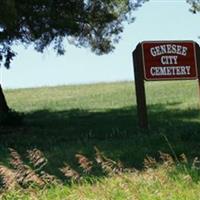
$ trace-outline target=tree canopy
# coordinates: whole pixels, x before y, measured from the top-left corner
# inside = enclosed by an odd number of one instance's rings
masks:
[[[195,14],[200,11],[200,0],[187,0],[187,4],[188,2],[191,6],[190,11],[194,13]]]
[[[63,41],[65,37],[70,44],[71,43],[77,46],[90,47],[92,51],[98,54],[108,53],[114,49],[114,44],[119,41],[121,32],[123,31],[124,22],[127,21],[131,22],[134,20],[133,15],[133,11],[142,5],[147,0],[68,0],[0,0],[0,63],[4,63],[5,67],[9,68],[11,61],[15,54],[12,49],[13,45],[22,44],[26,46],[32,44],[37,51],[42,52],[47,46],[52,45],[58,54],[64,54],[65,50]]]

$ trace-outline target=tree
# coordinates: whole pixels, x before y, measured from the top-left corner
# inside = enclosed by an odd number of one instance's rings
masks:
[[[20,43],[26,45],[33,44],[36,50],[41,52],[52,43],[58,54],[63,54],[65,50],[62,39],[67,38],[69,42],[77,46],[90,47],[92,51],[98,54],[108,53],[113,50],[115,43],[120,39],[120,34],[123,30],[123,21],[133,21],[132,11],[139,7],[145,0],[135,0],[131,1],[127,0],[68,0],[7,0],[0,0],[0,57],[2,62],[4,62],[5,67],[9,68],[10,62],[15,54],[12,50],[12,45]]]
[[[200,0],[187,0],[187,4],[188,2],[191,6],[190,11],[195,14],[198,12],[200,12]]]
[[[5,97],[2,90],[2,89],[0,84],[0,113],[7,113],[9,110],[9,108],[6,102]]]
[[[2,64],[9,69],[11,61],[16,54],[12,49],[12,46],[18,44],[28,45],[33,44],[36,50],[42,53],[47,46],[52,45],[58,54],[64,54],[65,50],[63,41],[66,37],[67,41],[79,47],[89,47],[95,53],[100,55],[106,53],[108,53],[114,49],[114,44],[119,41],[121,32],[123,31],[124,21],[133,22],[134,19],[132,14],[134,10],[141,6],[146,0],[68,0],[0,0],[0,64]],[[2,111],[1,107],[2,105],[6,106],[0,94],[1,105],[0,103],[0,111]]]

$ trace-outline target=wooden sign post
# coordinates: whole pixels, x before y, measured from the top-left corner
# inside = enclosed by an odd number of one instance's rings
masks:
[[[200,96],[200,68],[199,64],[200,56],[200,48],[198,44],[192,41],[146,41],[138,44],[136,48],[133,52],[133,59],[135,80],[136,96],[137,106],[137,110],[139,122],[139,127],[147,129],[148,127],[148,122],[146,102],[144,81],[152,81],[175,80],[193,80],[198,79],[199,91],[199,98]]]

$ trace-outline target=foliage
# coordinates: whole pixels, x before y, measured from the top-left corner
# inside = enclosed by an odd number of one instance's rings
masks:
[[[19,189],[12,189],[8,192],[2,193],[1,199],[43,199],[82,199],[133,199],[133,193],[136,200],[142,199],[149,200],[156,199],[160,200],[167,199],[199,199],[200,183],[199,157],[200,125],[199,98],[197,91],[197,80],[190,81],[151,82],[145,83],[148,108],[148,114],[150,122],[150,128],[147,132],[137,128],[137,114],[134,87],[133,82],[53,87],[29,89],[5,90],[5,95],[10,105],[18,112],[24,112],[24,123],[22,127],[4,127],[0,129],[0,164],[5,167],[0,169],[0,173],[7,173],[8,185],[15,186],[12,178],[16,171],[23,176],[21,169],[25,169],[29,175],[30,169],[45,182],[44,186],[37,186],[30,181],[17,182]],[[11,150],[15,150],[18,154],[12,153],[15,163],[11,164]],[[20,167],[13,167],[16,162],[20,163]],[[50,185],[51,180],[55,180],[56,184]],[[5,178],[1,181],[5,183]],[[186,155],[178,156],[183,153]],[[16,160],[20,157],[21,161]]]
[[[153,159],[155,164],[151,167],[152,163],[149,159],[145,159],[145,169],[141,171],[129,169],[128,170],[123,167],[124,172],[118,173],[114,173],[109,177],[104,177],[99,180],[92,177],[93,181],[83,180],[77,184],[77,182],[73,182],[69,185],[64,184],[61,182],[55,182],[52,180],[49,185],[45,186],[42,177],[35,174],[34,170],[31,170],[31,175],[28,173],[20,174],[22,180],[26,181],[31,179],[35,185],[30,185],[26,188],[19,187],[16,174],[18,172],[4,166],[0,166],[0,175],[3,179],[4,189],[0,195],[1,199],[9,200],[10,199],[49,199],[82,199],[119,199],[123,200],[134,199],[138,200],[143,199],[147,200],[156,199],[161,200],[169,198],[182,200],[187,199],[195,200],[199,198],[200,194],[199,192],[200,186],[199,182],[200,178],[199,165],[195,166],[197,162],[196,158],[190,166],[184,154],[180,155],[178,163],[170,154],[160,152],[160,159]],[[27,165],[24,165],[19,154],[15,150],[11,149],[11,162],[17,168],[23,165],[27,167]],[[75,173],[70,173],[71,180],[77,181],[77,172]],[[43,161],[44,158],[40,150],[34,149],[32,155],[39,151]],[[110,163],[103,163],[104,167],[110,168]],[[69,170],[74,171],[71,167],[67,169],[67,177],[69,177]],[[97,154],[103,154],[100,150],[96,148]],[[87,158],[84,156],[79,154],[79,157]],[[109,159],[113,163],[117,162]],[[32,177],[37,175],[37,179]],[[111,169],[112,173],[115,169]],[[63,168],[64,175],[66,175]]]
[[[195,14],[195,13],[200,11],[200,0],[187,0],[187,4],[188,2],[191,6],[190,11]]]
[[[133,21],[133,16],[132,14],[135,9],[142,5],[145,0],[102,0],[78,0],[76,1],[72,0],[68,1],[62,0],[38,0],[32,1],[28,0],[0,0],[1,7],[0,8],[0,61],[4,62],[5,67],[9,68],[10,62],[15,55],[12,49],[13,44],[17,44],[21,43],[25,45],[34,44],[36,50],[41,52],[52,43],[58,54],[63,54],[65,50],[63,43],[64,38],[67,38],[69,42],[77,46],[90,47],[92,51],[98,54],[107,53],[113,50],[115,41],[116,42],[120,39],[120,34],[123,30],[123,21]]]

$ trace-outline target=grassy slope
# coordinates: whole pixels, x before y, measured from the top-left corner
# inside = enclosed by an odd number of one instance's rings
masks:
[[[174,82],[155,82],[147,83],[146,87],[150,127],[150,131],[142,131],[137,128],[137,121],[134,88],[134,84],[129,82],[121,83],[103,84],[46,88],[15,90],[9,90],[5,92],[8,103],[13,109],[21,112],[25,112],[25,126],[16,128],[1,128],[0,143],[0,161],[5,164],[8,164],[8,147],[15,148],[21,155],[25,157],[27,149],[32,149],[36,147],[44,152],[49,161],[48,171],[57,176],[61,176],[58,169],[65,161],[76,168],[74,156],[77,153],[82,153],[92,159],[94,156],[94,151],[93,147],[96,146],[100,149],[109,157],[115,160],[121,160],[126,167],[135,167],[140,170],[143,166],[144,156],[149,155],[153,157],[158,157],[158,151],[172,153],[163,135],[167,137],[177,155],[185,153],[189,160],[191,160],[200,154],[200,148],[199,144],[200,138],[200,120],[199,115],[197,86],[195,81],[176,81]],[[127,189],[127,193],[123,190],[120,195],[121,184],[126,184],[123,177],[112,177],[114,178],[102,179],[103,183],[92,186],[85,184],[83,188],[75,186],[68,192],[69,188],[56,188],[46,191],[46,196],[51,195],[51,191],[58,190],[58,195],[76,195],[82,192],[83,199],[135,199],[129,196],[143,183],[134,183],[128,184],[132,179],[129,177]],[[154,190],[150,180],[148,188],[143,184],[141,194],[153,194]],[[105,196],[99,198],[98,193],[91,198],[87,195],[92,194],[93,187],[100,191],[105,189]],[[143,197],[139,194],[134,198],[143,199],[157,199],[155,198]],[[180,192],[186,188],[183,182],[180,182]],[[198,183],[193,183],[195,192],[199,187]],[[113,187],[115,186],[116,198],[112,196]],[[163,186],[161,183],[157,190],[161,192]],[[108,184],[108,188],[104,188],[104,184]],[[177,196],[175,188],[173,194]],[[48,199],[56,199],[54,196]],[[177,183],[172,181],[172,185]],[[85,190],[90,192],[84,193]],[[73,199],[79,199],[75,197]]]

